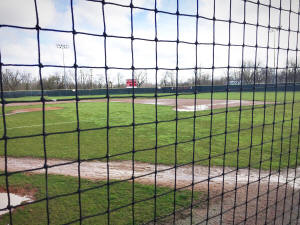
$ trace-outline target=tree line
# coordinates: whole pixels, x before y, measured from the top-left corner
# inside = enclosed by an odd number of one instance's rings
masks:
[[[214,85],[241,84],[248,84],[281,83],[287,83],[300,82],[300,68],[294,63],[290,63],[286,69],[278,69],[276,70],[268,68],[268,69],[261,67],[258,63],[255,67],[252,62],[246,62],[243,68],[230,69],[229,71],[224,70],[224,75],[220,77],[215,77],[212,81],[212,75],[199,69],[194,71],[194,74],[190,78],[176,82],[176,71],[166,71],[160,78],[158,85],[162,87],[188,86],[201,85]],[[7,69],[2,72],[2,82],[4,91],[26,90],[41,90],[41,82],[45,90],[62,89],[75,89],[75,77],[73,73],[69,71],[67,73],[63,74],[56,72],[52,75],[42,78],[42,82],[38,78],[27,72],[13,71]],[[91,69],[89,72],[81,70],[79,70],[77,74],[77,89],[91,89],[106,88],[107,86],[110,88],[125,88],[126,85],[123,74],[119,73],[114,76],[114,80],[113,81],[110,75],[107,82],[104,75],[99,75],[95,76]],[[147,71],[135,71],[134,78],[138,87],[155,87],[155,84],[149,82]]]

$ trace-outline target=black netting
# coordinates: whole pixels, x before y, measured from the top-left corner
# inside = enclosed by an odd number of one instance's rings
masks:
[[[0,22],[0,30],[30,31],[35,33],[36,53],[33,49],[29,54],[37,55],[37,62],[32,64],[16,63],[8,60],[9,54],[3,52],[5,41],[0,42],[1,121],[0,191],[5,194],[6,206],[0,209],[0,224],[34,223],[51,224],[240,224],[299,224],[299,199],[298,160],[300,117],[298,45],[299,29],[299,1],[250,1],[226,0],[227,8],[221,9],[220,1],[188,1],[191,14],[181,8],[188,2],[176,0],[172,3],[174,10],[161,9],[164,0],[153,0],[153,7],[144,6],[132,0],[127,4],[121,1],[87,0],[92,6],[97,8],[103,32],[88,32],[77,29],[77,17],[75,7],[77,1],[64,1],[70,12],[72,29],[48,28],[40,23],[41,14],[47,12],[38,9],[39,0],[34,0],[36,26],[25,26]],[[68,50],[73,53],[72,64],[65,65],[45,63],[42,37],[45,33],[70,35],[71,40]],[[86,38],[99,38],[102,47],[103,65],[88,65],[81,62],[79,36]],[[35,69],[38,88],[22,90],[9,86],[12,77],[7,76],[20,68]],[[109,26],[108,14],[119,13],[118,9],[129,9],[130,35],[125,35]],[[141,25],[134,18],[138,10],[153,16],[154,38],[135,36],[136,27]],[[130,46],[126,51],[131,66],[123,66],[122,59],[113,65],[108,61],[113,39],[116,43],[127,40]],[[48,69],[64,70],[64,81],[67,71],[71,71],[73,83],[61,87],[49,88],[46,78]],[[151,45],[154,52],[152,66],[137,66],[138,56],[137,42]],[[137,82],[142,73],[150,72],[137,87],[121,88],[119,82],[114,84],[111,80],[111,72],[129,74],[128,81]],[[161,39],[159,25],[166,17],[173,18],[175,39]],[[13,195],[25,187],[23,196],[35,190],[31,201],[13,203]],[[103,86],[94,87],[92,70],[101,70],[103,74]],[[91,86],[82,84],[82,70],[90,70]],[[171,44],[174,48],[164,58],[160,52],[161,44]],[[180,22],[190,18],[195,22],[188,33]],[[57,109],[56,117],[47,109],[52,106],[69,109]],[[201,9],[206,4],[211,4],[209,17]],[[162,60],[174,60],[171,67],[160,64]],[[181,61],[187,58],[194,66],[182,66]],[[193,42],[183,38],[183,32],[188,36],[193,36]],[[189,49],[184,59],[181,55],[184,50],[182,46]],[[220,10],[227,12],[227,17],[217,15]],[[35,108],[40,107],[36,112],[21,110]],[[143,61],[147,61],[150,56],[145,53]],[[220,33],[220,26],[228,32]],[[240,13],[241,18],[237,20],[236,13]],[[21,117],[35,113],[33,117]],[[39,126],[39,130],[29,130]],[[203,63],[203,59],[212,63]],[[165,80],[161,79],[164,72]]]

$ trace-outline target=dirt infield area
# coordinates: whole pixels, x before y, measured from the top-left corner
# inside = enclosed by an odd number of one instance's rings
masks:
[[[14,110],[8,113],[5,113],[5,115],[12,115],[21,113],[34,112],[43,111],[43,110],[42,106],[41,108],[32,108],[20,109]],[[60,107],[45,107],[45,111],[57,110],[62,109],[64,108]]]
[[[211,99],[196,99],[196,108],[194,104],[194,99],[177,99],[177,107],[178,111],[194,111],[195,108],[197,111],[210,110],[211,108],[215,109],[224,108],[228,105],[228,107],[234,107],[254,105],[262,105],[265,103],[262,101],[254,101],[241,100],[243,101],[237,100],[228,100],[228,102],[225,100],[213,100],[211,105]],[[157,100],[157,104],[167,106],[173,106],[173,110],[176,110],[176,99],[165,99],[159,98]],[[150,104],[154,105],[156,103],[155,99],[142,99],[139,98],[134,100],[134,103],[141,104]],[[22,103],[11,103],[6,106],[16,106],[37,105],[41,105],[41,102],[26,102]],[[111,99],[110,102],[132,103],[132,98],[124,98],[122,99]],[[68,101],[57,101],[53,100],[46,103],[47,104],[57,104],[74,103],[74,100]],[[95,100],[80,100],[80,102],[106,102],[108,99],[97,99]],[[266,102],[266,104],[274,104],[271,102]]]
[[[178,99],[177,102],[177,107],[178,111],[194,111],[195,108],[197,111],[210,110],[212,106],[213,109],[225,108],[228,103],[228,107],[237,107],[241,105],[244,106],[248,106],[253,104],[253,101],[239,100],[228,100],[228,102],[225,101],[227,100],[213,100],[212,103],[210,99],[197,99],[196,102],[196,108],[195,105],[195,100],[193,99]],[[176,99],[158,99],[157,102],[158,105],[173,106],[173,110],[176,110]],[[134,102],[140,104],[156,104],[155,99],[135,99]],[[133,99],[113,99],[115,100],[111,100],[111,102],[122,102],[131,103]],[[262,105],[265,103],[262,101],[254,101],[254,105]],[[270,102],[266,102],[266,104],[273,104]]]
[[[269,171],[260,171],[256,169],[239,169],[226,167],[223,174],[223,167],[212,167],[208,171],[208,167],[196,165],[194,168],[194,188],[209,197],[209,203],[206,198],[193,209],[193,218],[195,223],[200,224],[205,224],[205,220],[207,216],[207,209],[209,208],[208,216],[211,217],[207,224],[220,224],[220,220],[225,224],[238,224],[267,224],[276,218],[273,224],[296,224],[299,206],[300,177],[299,179],[300,168],[294,169],[282,170],[279,176],[278,170],[270,175]],[[30,173],[45,173],[44,164],[44,160],[35,158],[8,158],[7,167],[9,172],[37,169]],[[81,179],[102,180],[106,181],[107,177],[107,166],[106,162],[92,161],[81,163]],[[48,172],[50,174],[64,175],[78,177],[78,163],[65,160],[49,159],[48,162],[49,167]],[[132,161],[123,161],[121,162],[109,162],[109,169],[110,179],[115,180],[124,180],[132,178]],[[135,182],[153,185],[155,181],[155,165],[146,163],[135,162]],[[157,185],[174,188],[175,176],[175,170],[173,166],[163,165],[157,165]],[[193,178],[192,166],[185,166],[177,167],[176,178],[176,188],[186,187],[190,190]],[[190,209],[177,214],[176,224],[190,224],[190,219],[189,217]],[[4,170],[5,162],[4,158],[0,156],[0,170]],[[172,224],[170,219],[160,224]],[[281,215],[285,210],[285,216]],[[248,220],[244,223],[245,217]],[[208,184],[208,177],[210,181]]]

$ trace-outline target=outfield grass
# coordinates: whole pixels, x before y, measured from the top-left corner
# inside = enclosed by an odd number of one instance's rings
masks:
[[[53,175],[48,175],[48,194],[49,198],[59,195],[68,195],[49,200],[49,214],[50,224],[62,224],[79,219],[79,207],[77,190],[78,190],[78,178]],[[81,186],[81,190],[90,189],[81,193],[82,216],[84,217],[102,213],[102,215],[83,220],[83,224],[107,224],[107,216],[106,212],[108,203],[107,196],[107,187],[104,182],[96,181],[91,181],[82,179]],[[132,184],[128,182],[123,182],[110,185],[110,210],[114,211],[110,213],[111,224],[132,224]],[[136,184],[135,185],[135,202],[139,202],[134,205],[135,221],[138,224],[154,219],[154,201],[153,197],[155,193],[153,186],[147,185]],[[12,190],[26,190],[34,194],[34,200],[38,201],[45,198],[45,175],[32,175],[16,174],[9,177],[9,183]],[[13,212],[13,224],[47,224],[46,200],[22,207]],[[169,188],[157,187],[157,217],[167,215],[173,212],[174,193]],[[181,208],[191,205],[191,191],[186,190],[176,191],[176,200],[177,210]],[[9,214],[5,214],[0,219],[0,224],[6,225],[10,223],[9,218]],[[194,198],[195,202],[203,198],[202,194],[195,192]],[[4,176],[0,176],[0,187],[5,188],[5,181]],[[113,210],[128,205],[128,206],[119,210]],[[146,199],[150,200],[142,201]]]
[[[290,104],[277,105],[274,119],[274,105],[268,105],[265,110],[265,122],[264,118],[264,109],[260,106],[255,106],[253,113],[253,131],[251,135],[252,115],[251,106],[243,107],[241,114],[240,132],[238,132],[240,111],[238,107],[230,108],[227,119],[227,135],[225,135],[225,121],[226,115],[223,109],[214,110],[214,114],[211,122],[210,110],[197,112],[196,125],[195,159],[198,164],[207,165],[211,154],[211,165],[223,165],[245,167],[249,166],[249,159],[251,151],[250,167],[260,168],[259,162],[262,157],[262,169],[268,169],[271,162],[270,158],[272,153],[272,170],[280,167],[294,166],[296,162],[298,119],[300,115],[300,103]],[[145,162],[155,163],[155,145],[156,141],[155,130],[155,105],[135,104],[135,123],[153,123],[131,127],[133,121],[132,104],[112,102],[109,105],[109,126],[114,127],[109,130],[109,137],[107,142],[106,128],[107,118],[107,104],[103,102],[79,102],[79,108],[80,130],[91,129],[80,133],[81,159],[104,158],[107,152],[107,144],[109,144],[109,150],[110,160],[132,160],[133,132],[134,136],[135,160]],[[158,106],[158,121],[174,121],[158,123],[158,139],[157,162],[164,164],[175,164],[176,113],[170,106]],[[193,158],[193,112],[179,112],[178,115],[181,120],[178,121],[178,130],[176,154],[178,164],[189,163]],[[42,134],[42,112],[32,112],[7,116],[7,135],[10,137]],[[47,157],[52,158],[77,159],[78,145],[78,139],[77,132],[71,133],[48,135],[46,139]],[[64,109],[46,112],[46,132],[50,133],[76,130],[76,110],[75,103],[48,105],[63,107]],[[8,140],[8,156],[25,157],[44,157],[42,136],[27,138],[21,138]],[[254,93],[246,92],[241,94],[243,100],[252,100]],[[283,104],[285,97],[284,92],[277,92],[277,101]],[[276,92],[267,92],[266,101],[274,101]],[[18,108],[39,107],[41,106],[18,106],[10,107],[6,106],[6,110],[10,111]],[[214,93],[214,99],[226,99],[226,93]],[[259,92],[254,94],[256,100],[264,100],[264,92]],[[229,95],[229,99],[239,99],[240,93],[234,92]],[[286,95],[286,101],[291,102],[294,94],[289,91]],[[197,95],[198,98],[210,98],[210,93]],[[4,142],[1,140],[0,155],[4,155]],[[223,156],[225,141],[226,136],[226,153],[225,162]],[[294,100],[299,101],[300,95],[296,91]],[[274,128],[274,141],[272,146],[273,126],[273,120],[275,121]],[[4,134],[2,122],[0,128],[0,135]],[[193,98],[193,95],[185,95],[179,97]],[[293,120],[291,120],[292,112],[294,106]],[[281,123],[284,115],[285,122]],[[240,150],[237,155],[238,145]],[[210,139],[210,134],[214,136]]]
[[[285,92],[279,91],[277,92],[266,92],[266,101],[275,101],[275,97],[279,101],[283,101],[286,94],[287,100],[292,100],[292,96],[294,95],[294,92]],[[10,101],[36,101],[40,100],[40,96],[34,96],[30,97],[8,98],[4,99],[9,102]],[[75,96],[44,96],[48,100],[75,99]],[[227,97],[226,92],[213,92],[213,99],[226,99]],[[183,99],[192,99],[196,96],[191,93],[179,93],[178,98]],[[228,92],[228,99],[236,100],[240,98],[240,92]],[[242,92],[242,100],[253,100],[253,92]],[[196,95],[197,99],[211,99],[211,92],[206,93],[200,93]],[[159,98],[175,98],[175,93],[158,93]],[[78,97],[81,99],[92,98],[104,98],[106,95],[82,95]],[[264,101],[264,92],[256,92],[254,96],[255,96],[255,100],[259,100]],[[143,94],[136,93],[135,96],[140,97],[154,97],[154,93],[152,94],[147,93]],[[109,96],[114,98],[127,96],[128,97],[133,96],[129,94],[113,94]],[[295,92],[296,99],[300,99],[300,92]]]

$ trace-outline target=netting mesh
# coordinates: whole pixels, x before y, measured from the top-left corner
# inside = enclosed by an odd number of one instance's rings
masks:
[[[201,15],[200,10],[204,3],[200,1],[193,1],[193,9],[196,13],[181,13],[180,8],[185,2],[177,0],[175,11],[160,10],[158,1],[154,0],[152,8],[134,5],[132,0],[126,5],[120,1],[88,0],[100,11],[103,33],[76,31],[74,0],[68,1],[71,15],[72,30],[41,27],[39,20],[38,0],[34,0],[36,23],[34,27],[4,24],[0,24],[0,29],[28,30],[36,32],[37,64],[6,63],[5,55],[0,53],[0,71],[2,119],[0,186],[6,195],[7,205],[0,212],[8,212],[0,218],[7,224],[20,224],[19,212],[26,219],[30,213],[26,209],[33,206],[32,214],[42,216],[38,219],[44,223],[80,224],[84,223],[109,224],[299,224],[299,182],[298,178],[299,120],[299,68],[298,63],[299,1],[279,1],[275,5],[270,1],[242,1],[242,21],[234,19],[233,0],[228,0],[228,19],[220,18],[216,15],[217,1],[211,1],[211,16]],[[38,68],[40,99],[13,99],[5,97],[7,88],[4,81],[4,68]],[[69,48],[74,57],[72,65],[49,64],[43,63],[41,47],[41,32],[70,34],[73,38]],[[46,68],[68,69],[74,71],[73,96],[52,99],[47,96],[44,82]],[[138,71],[152,71],[152,90],[150,94],[144,95],[133,85],[127,94],[111,94],[113,90],[109,73],[113,70],[130,73],[129,79],[136,80]],[[103,65],[92,66],[79,63],[77,51],[80,45],[77,39],[79,35],[86,37],[103,37]],[[80,69],[103,69],[105,94],[98,96],[80,96]],[[22,182],[16,182],[13,178],[20,175],[24,181],[28,173],[34,175],[43,173],[38,179],[40,191],[31,201],[15,204],[12,199],[16,186],[22,187]],[[39,124],[42,128],[36,132],[26,132],[27,126],[20,121],[12,120],[11,107],[40,104]],[[130,35],[120,35],[116,29],[113,35],[107,21],[108,7],[130,9]],[[126,67],[119,61],[113,66],[108,63],[109,46],[107,42],[113,39],[117,42],[124,39],[130,41],[128,52],[131,66]],[[154,38],[135,37],[134,10],[152,13],[154,17]],[[59,126],[64,123],[50,119],[47,108],[50,104],[71,104],[76,107],[67,115],[72,118],[70,127],[50,129],[50,123]],[[146,67],[136,66],[136,41],[154,44],[154,66]],[[158,30],[159,18],[166,15],[176,19],[176,36],[174,40],[160,39]],[[173,43],[176,50],[172,53],[175,63],[173,67],[161,66],[160,43]],[[58,181],[54,179],[57,174],[78,178],[70,186],[72,191],[60,192],[50,185]],[[65,148],[72,148],[72,154],[63,156],[58,152],[53,153],[52,138],[64,138],[72,134],[72,141],[66,141]],[[184,28],[179,22],[184,18],[191,18],[196,22],[192,29],[195,42],[183,40],[180,34]],[[166,94],[161,92],[160,71],[168,71],[174,74],[174,85]],[[42,137],[37,148],[43,152],[17,154],[24,140],[33,140]],[[97,107],[83,104],[99,104],[97,117],[93,119],[95,126],[90,126],[84,123],[90,119],[89,114],[81,114],[85,107]],[[180,49],[182,45],[192,48],[187,57],[195,66],[181,67]],[[191,71],[193,84],[183,89],[180,75],[182,71]],[[116,107],[120,107],[119,111],[125,110],[121,105],[126,103],[130,105],[126,112],[129,123],[122,123],[122,118],[116,114]],[[94,154],[89,154],[89,142],[92,138],[100,146]],[[226,48],[224,64],[219,63],[220,58],[216,57],[219,47]],[[250,8],[256,13],[256,23],[247,21],[247,13]],[[198,70],[207,71],[209,85],[199,78]],[[240,49],[240,65],[232,63],[236,48]],[[203,32],[198,28],[203,22],[209,22],[211,31]],[[216,91],[220,72],[224,75],[222,91]],[[217,33],[218,22],[229,29],[226,34]],[[63,210],[59,205],[66,203],[71,196],[72,207]],[[189,99],[189,113],[182,112],[185,99]],[[254,29],[252,44],[246,41],[250,29]],[[199,58],[211,60],[211,65],[201,65]],[[165,115],[161,105],[169,105],[169,114]],[[262,45],[260,32],[263,28],[266,42]],[[148,104],[152,106],[141,112],[141,103]],[[102,135],[88,139],[87,135],[98,132]],[[28,155],[34,161],[17,161]],[[86,180],[101,180],[89,186]],[[221,36],[226,36],[227,43],[219,42]],[[240,32],[233,32],[233,26],[240,26]],[[234,41],[237,34],[243,38],[241,42]],[[70,216],[60,215],[58,211],[67,213],[74,213]],[[208,86],[205,91],[201,91],[202,83]],[[96,210],[88,208],[90,204],[95,204]],[[208,45],[211,53],[202,50]],[[248,63],[249,55],[253,58],[253,63]],[[38,205],[43,211],[37,211],[34,205]],[[121,194],[116,198],[116,187]],[[91,198],[95,198],[97,203],[90,203]],[[236,70],[234,83],[230,82]],[[201,108],[201,99],[207,100]],[[69,167],[71,172],[62,172]],[[64,158],[53,162],[53,158]],[[127,200],[117,201],[125,196]],[[208,36],[207,41],[203,41],[203,37]]]

